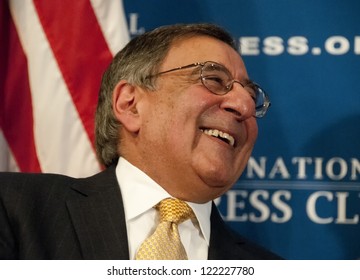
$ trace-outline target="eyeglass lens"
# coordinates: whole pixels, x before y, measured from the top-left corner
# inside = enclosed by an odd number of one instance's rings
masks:
[[[201,79],[204,86],[209,90],[215,94],[221,95],[225,94],[230,91],[232,87],[233,81],[232,77],[228,70],[224,66],[214,63],[210,62],[206,62],[202,67],[201,74]],[[268,97],[264,91],[255,83],[248,84],[250,85],[245,85],[241,84],[250,94],[253,98],[255,102],[255,107],[256,111],[255,116],[258,117],[263,117],[265,114],[270,104]]]

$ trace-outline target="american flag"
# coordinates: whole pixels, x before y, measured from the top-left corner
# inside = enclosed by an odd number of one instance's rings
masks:
[[[94,143],[94,115],[101,78],[103,72],[117,51],[121,49],[129,40],[128,30],[122,0],[1,0],[0,7],[0,171],[42,172],[59,173],[77,177],[88,176],[100,171],[101,167],[96,158]]]

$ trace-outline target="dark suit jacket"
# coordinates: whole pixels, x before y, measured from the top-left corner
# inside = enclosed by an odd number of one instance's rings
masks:
[[[122,199],[115,173],[115,166],[89,178],[76,179],[60,175],[44,174],[29,174],[7,173],[0,174],[0,259],[129,259],[128,243]],[[277,259],[277,256],[255,245],[230,231],[221,218],[214,203],[211,218],[211,234],[208,259]]]

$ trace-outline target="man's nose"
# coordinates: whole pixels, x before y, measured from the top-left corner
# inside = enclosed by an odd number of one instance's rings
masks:
[[[230,112],[236,116],[240,120],[244,120],[251,117],[255,115],[255,103],[249,92],[238,82],[234,82],[231,90],[223,96],[223,100],[220,107],[226,111]]]

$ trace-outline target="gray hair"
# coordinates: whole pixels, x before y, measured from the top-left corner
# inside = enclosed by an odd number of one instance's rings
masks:
[[[131,40],[121,51],[116,54],[111,63],[103,75],[98,99],[98,103],[95,118],[95,145],[97,154],[100,162],[106,166],[109,166],[117,161],[120,154],[120,134],[121,124],[115,117],[112,107],[112,96],[114,88],[120,80],[127,80],[128,83],[139,86],[151,90],[155,90],[155,80],[146,78],[157,73],[173,42],[183,39],[195,36],[208,36],[224,42],[236,50],[235,42],[229,33],[223,29],[213,24],[175,24],[177,25],[164,26],[145,33]]]

